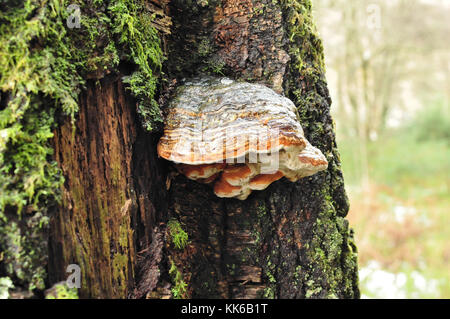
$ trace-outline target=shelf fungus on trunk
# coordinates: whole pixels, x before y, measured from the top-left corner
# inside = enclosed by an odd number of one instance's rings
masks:
[[[307,141],[299,122],[296,108],[290,100],[278,94],[271,89],[262,85],[234,81],[227,78],[204,77],[187,81],[177,89],[167,108],[164,133],[158,144],[158,152],[159,156],[175,163],[178,170],[189,179],[212,185],[215,193],[218,197],[246,199],[253,190],[264,190],[272,183],[284,177],[293,182],[326,169],[328,164],[324,155]]]

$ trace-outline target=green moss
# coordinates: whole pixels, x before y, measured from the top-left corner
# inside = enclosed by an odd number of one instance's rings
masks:
[[[47,294],[45,298],[48,299],[78,299],[78,293],[76,288],[68,288],[66,284],[58,284],[51,290],[53,290],[51,293]]]
[[[199,46],[198,47],[198,53],[200,57],[208,57],[214,50],[214,46],[209,38],[203,38],[200,42]]]
[[[129,238],[127,218],[123,218],[123,220],[121,224],[119,230],[120,234],[119,241],[118,239],[119,245],[123,248],[127,248],[129,243],[128,242]]]
[[[197,49],[198,53],[198,57],[202,62],[203,65],[201,69],[204,73],[208,74],[217,75],[224,75],[223,71],[226,64],[225,62],[215,55],[214,56],[215,49],[214,45],[210,39],[206,37],[201,40],[199,44]]]
[[[162,65],[163,55],[160,45],[160,40],[157,31],[152,25],[152,17],[145,10],[145,1],[122,0],[111,3],[108,9],[112,16],[112,20],[113,34],[118,37],[118,43],[126,48],[123,53],[138,66],[138,70],[124,78],[124,82],[128,84],[131,91],[138,101],[138,111],[144,126],[148,131],[152,131],[162,122],[162,118],[158,104],[154,98],[157,87],[157,77],[155,76],[160,70]]]
[[[234,264],[229,265],[231,264],[227,264],[227,269],[230,276],[235,276],[236,272],[236,264],[232,263]]]
[[[126,295],[126,279],[127,277],[125,272],[127,271],[128,267],[127,268],[128,262],[129,260],[127,255],[121,254],[116,253],[114,256],[112,261],[113,275],[116,282],[117,289],[123,290],[122,291],[122,295]]]
[[[58,188],[62,181],[59,171],[55,163],[49,160],[53,151],[46,143],[47,139],[52,137],[52,111],[29,110],[22,117],[20,121],[0,131],[6,133],[10,139],[4,144],[0,154],[0,247],[3,257],[1,262],[4,267],[5,274],[15,279],[15,283],[21,285],[26,284],[30,290],[37,288],[43,290],[46,271],[45,267],[47,260],[47,244],[45,235],[48,229],[48,219],[47,212],[54,201],[58,200],[58,193],[53,193],[51,189]]]
[[[276,298],[276,294],[277,280],[279,268],[277,267],[279,252],[279,247],[273,243],[271,243],[271,249],[267,251],[260,257],[260,252],[266,244],[267,236],[272,233],[272,217],[264,200],[255,202],[257,203],[251,210],[245,221],[239,221],[243,224],[248,223],[247,227],[251,230],[257,248],[253,247],[249,247],[246,254],[248,262],[262,265],[263,281],[266,286],[262,292],[261,297],[271,299]]]
[[[264,218],[267,213],[266,205],[262,204],[257,207],[257,215],[259,219],[260,219]]]
[[[204,7],[208,6],[209,2],[208,0],[197,0],[197,4],[202,7]]]
[[[12,281],[9,277],[0,277],[0,299],[8,299],[9,297],[9,289],[15,288],[14,287],[14,285]]]
[[[289,53],[292,59],[290,67],[291,72],[297,77],[303,79],[307,84],[307,88],[292,84],[292,94],[288,95],[293,97],[294,101],[298,108],[301,123],[305,131],[320,135],[320,128],[316,127],[321,122],[316,120],[311,111],[318,108],[317,107],[323,99],[315,89],[307,89],[315,86],[318,81],[323,81],[325,72],[323,46],[315,26],[312,14],[312,4],[311,0],[280,0],[282,5],[287,25],[289,44]],[[316,140],[312,135],[309,140]]]
[[[267,285],[264,290],[263,295],[264,298],[273,299],[276,297],[275,291],[277,282],[275,275],[275,274],[277,270],[275,264],[271,260],[277,255],[277,251],[273,250],[270,254],[266,256],[266,261],[267,259],[266,265],[262,268],[266,270],[265,271],[264,273],[266,278],[266,285]]]
[[[322,291],[322,287],[318,286],[320,287],[315,286],[314,281],[312,280],[310,280],[306,282],[307,289],[306,290],[305,296],[306,298],[310,298],[315,295],[318,294]]]
[[[308,249],[307,254],[310,261],[310,266],[314,273],[320,273],[322,277],[307,281],[307,288],[306,298],[312,297],[331,298],[338,296],[352,296],[354,291],[354,279],[351,274],[357,274],[356,256],[347,241],[350,235],[348,232],[348,222],[341,217],[337,216],[334,210],[331,205],[319,215],[314,228],[312,240]],[[326,291],[326,295],[319,295],[324,288]]]
[[[275,292],[273,288],[269,286],[265,288],[263,292],[263,298],[270,299],[275,299]]]
[[[170,237],[170,240],[177,249],[183,250],[186,246],[188,242],[188,235],[182,228],[180,224],[177,220],[173,219],[172,219],[168,221],[167,227],[168,233]]]
[[[268,272],[267,270],[266,275],[270,283],[276,283],[276,280],[272,273],[269,270]]]
[[[324,72],[324,66],[323,45],[317,33],[312,14],[312,4],[311,0],[280,0],[281,3],[285,10],[286,14],[285,20],[287,21],[287,26],[290,44],[290,55],[296,58],[292,65],[302,74],[314,75],[321,77]]]
[[[133,73],[124,79],[132,94],[137,98],[138,110],[145,128],[152,131],[162,120],[155,98],[157,79],[163,57],[157,32],[151,25],[152,18],[146,10],[145,1],[133,0],[98,1],[78,0],[68,1],[58,0],[28,0],[24,1],[9,1],[0,3],[0,249],[3,255],[0,268],[9,276],[31,290],[44,288],[49,210],[60,201],[59,191],[64,180],[53,158],[53,151],[50,144],[56,124],[56,114],[61,113],[67,115],[73,123],[78,109],[78,94],[85,84],[84,80],[89,73],[101,77],[104,71],[115,71],[121,59],[134,63],[136,67]],[[68,4],[74,4],[80,7],[81,28],[70,29],[66,22],[72,12],[67,11]]]
[[[182,273],[179,271],[175,264],[173,260],[171,260],[171,266],[169,270],[169,274],[172,278],[173,286],[171,289],[172,293],[174,299],[180,299],[187,298],[187,285],[184,281]]]
[[[219,75],[224,75],[223,71],[226,64],[225,62],[216,57],[212,57],[205,61],[206,65],[207,66],[203,67],[202,71],[208,74]]]

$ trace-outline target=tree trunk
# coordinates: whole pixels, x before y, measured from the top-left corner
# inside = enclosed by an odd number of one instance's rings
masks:
[[[173,0],[159,3],[172,20],[171,36],[163,36],[169,57],[165,63],[166,80],[160,95],[161,107],[170,95],[169,83],[177,83],[180,79],[204,73],[224,75],[241,80],[262,83],[287,96],[297,105],[307,140],[325,154],[329,162],[328,170],[295,183],[284,180],[277,181],[264,191],[254,193],[245,201],[218,198],[207,185],[196,183],[176,174],[170,163],[157,158],[156,144],[160,135],[143,131],[137,119],[135,101],[126,92],[119,76],[109,75],[98,81],[90,80],[82,96],[74,135],[70,122],[60,126],[54,134],[55,156],[64,174],[63,203],[52,221],[50,244],[50,282],[65,280],[67,264],[79,264],[82,274],[81,297],[187,298],[358,298],[356,252],[346,218],[348,208],[330,111],[330,100],[324,77],[322,45],[315,32],[309,0],[225,0],[195,1]],[[188,238],[187,244],[176,247],[173,242],[186,231]],[[168,221],[175,221],[176,227],[167,227]]]

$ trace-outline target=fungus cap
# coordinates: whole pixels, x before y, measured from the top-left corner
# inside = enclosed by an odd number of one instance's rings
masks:
[[[159,156],[176,163],[179,171],[190,179],[205,183],[214,183],[214,191],[218,197],[233,197],[244,200],[254,190],[261,190],[285,176],[292,181],[311,175],[326,168],[328,163],[322,153],[307,141],[300,124],[295,106],[289,99],[262,85],[235,81],[225,78],[202,77],[187,81],[178,88],[168,106],[165,121],[164,134],[159,141],[157,148]]]
[[[281,149],[294,149],[300,152],[306,145],[301,126],[297,120],[296,109],[291,101],[262,85],[243,82],[236,82],[226,78],[219,79],[207,77],[190,81],[178,88],[175,96],[169,104],[165,121],[164,135],[158,143],[158,154],[165,159],[175,162],[193,165],[208,164],[244,157],[249,154],[255,154],[275,152]]]

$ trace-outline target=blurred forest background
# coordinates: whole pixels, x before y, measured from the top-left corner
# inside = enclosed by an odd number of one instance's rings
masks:
[[[450,204],[450,49],[450,0],[314,0],[315,18],[324,43],[328,82],[333,100],[333,111],[344,174],[351,205],[349,219],[354,231],[359,252],[360,278],[362,296],[368,298],[450,298],[450,233],[448,216]]]

